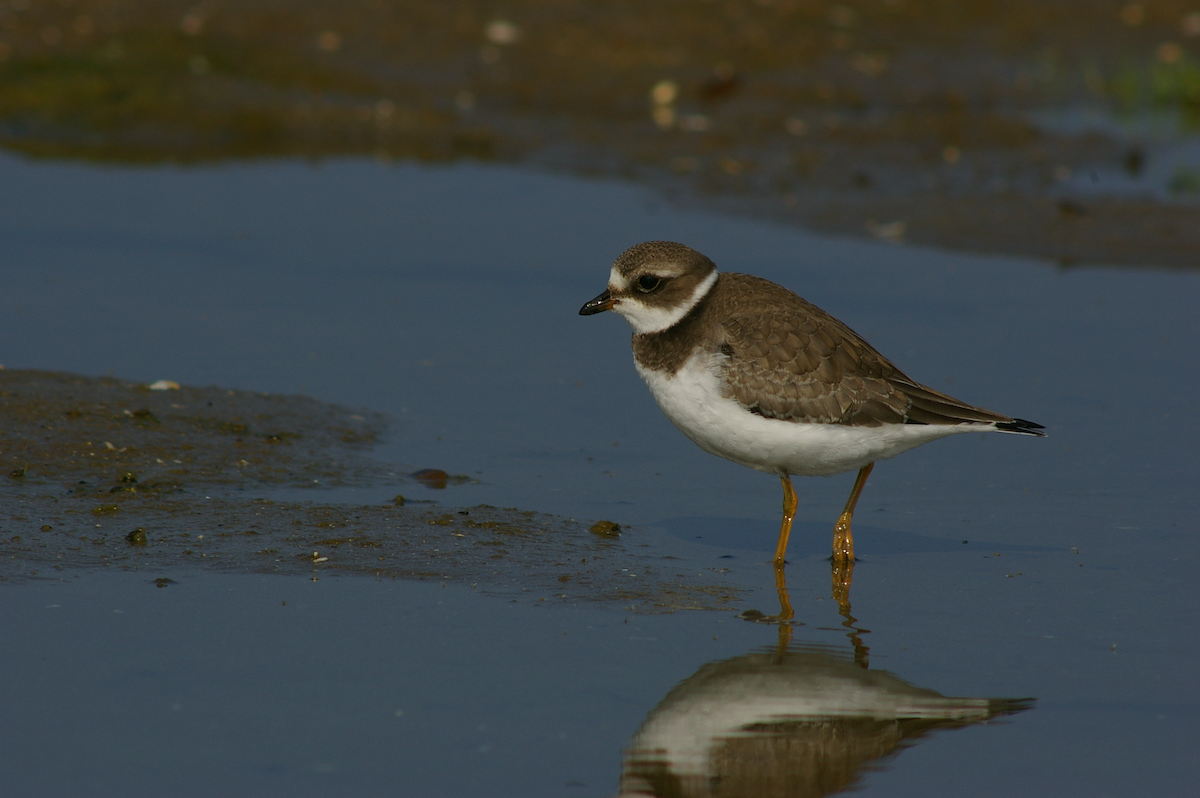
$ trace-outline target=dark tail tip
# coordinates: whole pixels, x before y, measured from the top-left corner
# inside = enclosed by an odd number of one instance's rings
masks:
[[[996,422],[996,429],[1012,433],[1033,435],[1039,437],[1045,437],[1046,433],[1039,431],[1044,429],[1044,426],[1033,422],[1022,419],[1013,419],[1012,421],[1006,422]]]
[[[1035,707],[1037,698],[1029,698],[1011,699],[999,698],[999,699],[988,699],[988,708],[989,718],[1001,717],[1029,710]]]

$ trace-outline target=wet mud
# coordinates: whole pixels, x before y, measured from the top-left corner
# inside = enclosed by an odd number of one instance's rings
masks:
[[[726,608],[742,593],[715,573],[697,573],[648,547],[631,529],[508,508],[442,508],[433,503],[405,501],[399,492],[428,474],[405,475],[368,457],[369,445],[385,432],[385,418],[369,411],[352,410],[301,396],[273,396],[213,387],[158,391],[122,380],[33,371],[0,370],[0,582],[63,578],[100,567],[137,570],[161,587],[170,585],[169,574],[193,569],[272,574],[426,579],[466,583],[481,591],[530,602],[607,602],[639,612]],[[386,505],[361,505],[321,501],[323,489],[393,485],[398,496]],[[313,490],[313,501],[293,500],[296,488]],[[281,489],[290,490],[288,501],[270,497]]]
[[[215,388],[181,387],[163,380],[161,390],[124,380],[25,370],[0,370],[0,467],[12,485],[22,485],[35,492],[44,487],[70,486],[75,495],[101,496],[118,503],[150,495],[165,495],[208,488],[261,486],[340,487],[371,484],[396,473],[365,456],[384,429],[384,416],[367,410],[350,410],[301,396],[280,396]]]
[[[674,202],[888,241],[1037,256],[1062,262],[1196,267],[1200,238],[1200,168],[1194,149],[1200,121],[1200,13],[1184,2],[949,2],[927,0],[632,3],[619,0],[579,4],[469,0],[391,4],[367,2],[221,3],[80,0],[71,4],[0,2],[0,146],[32,155],[124,162],[200,162],[235,158],[367,156],[428,162],[486,160],[638,181]]]

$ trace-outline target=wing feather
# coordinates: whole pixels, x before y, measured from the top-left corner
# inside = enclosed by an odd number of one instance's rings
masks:
[[[801,422],[872,426],[903,423],[948,425],[975,422],[1012,422],[1011,417],[969,405],[910,379],[846,325],[800,297],[768,281],[746,275],[723,274],[714,297],[713,317],[721,320],[710,347],[723,355],[721,361],[730,395],[752,412],[766,417]],[[754,302],[737,301],[752,292]]]

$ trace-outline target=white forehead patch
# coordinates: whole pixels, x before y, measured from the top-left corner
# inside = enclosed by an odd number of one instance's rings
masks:
[[[610,278],[608,284],[608,288],[611,293],[620,293],[629,290],[629,284],[625,277],[619,273],[614,264],[610,271]]]
[[[611,310],[626,318],[636,333],[644,334],[661,332],[673,326],[686,316],[691,310],[710,290],[718,278],[718,273],[714,270],[700,282],[685,302],[672,307],[654,307],[643,302],[636,294],[621,296]],[[613,279],[624,279],[614,273]]]

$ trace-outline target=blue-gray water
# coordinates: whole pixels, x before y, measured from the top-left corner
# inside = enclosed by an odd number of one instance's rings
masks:
[[[998,724],[935,733],[860,778],[868,795],[1188,795],[1199,774],[1192,753],[1200,742],[1195,629],[1200,622],[1194,413],[1200,380],[1200,273],[1076,267],[823,238],[792,229],[676,210],[637,188],[479,166],[435,168],[353,161],[147,170],[41,163],[0,158],[0,364],[306,395],[390,414],[391,434],[375,455],[400,464],[473,474],[480,483],[412,494],[450,504],[491,504],[631,524],[666,553],[755,589],[746,605],[772,612],[771,557],[780,501],[778,481],[703,454],[664,420],[634,372],[621,319],[577,317],[580,304],[602,290],[612,259],[631,243],[654,238],[678,239],[710,255],[722,269],[768,276],[839,316],[914,377],[966,400],[1047,425],[1047,440],[970,435],[924,447],[875,468],[856,515],[859,562],[850,598],[874,667],[948,696],[1037,697],[1036,707]],[[362,580],[107,572],[5,586],[0,594],[0,747],[6,794],[614,795],[624,746],[660,698],[703,665],[776,643],[776,627],[745,623],[724,612],[634,616],[613,607],[529,608],[478,595],[463,587]],[[828,537],[852,478],[796,480],[801,504],[787,575],[799,626],[796,641],[851,648],[829,590]],[[382,502],[394,489],[323,492],[321,500]],[[165,574],[180,583],[160,591],[147,581]]]

